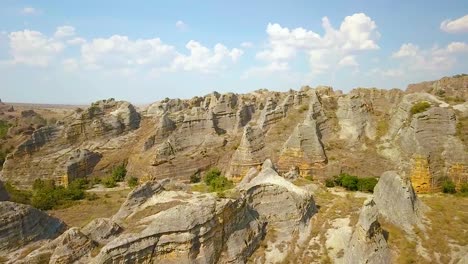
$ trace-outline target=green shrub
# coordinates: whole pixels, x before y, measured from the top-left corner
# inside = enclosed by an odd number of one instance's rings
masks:
[[[210,191],[213,192],[222,192],[233,187],[233,182],[229,180],[225,177],[221,175],[221,171],[216,168],[212,168],[206,172],[204,177],[204,181],[207,186],[209,186]]]
[[[421,113],[425,111],[432,106],[431,105],[429,102],[423,101],[421,101],[416,103],[412,106],[410,111],[412,115],[419,113]]]
[[[326,179],[325,182],[325,186],[330,188],[335,186],[335,181],[332,179]]]
[[[115,182],[119,182],[124,181],[125,177],[127,173],[127,171],[124,164],[121,164],[114,168],[112,172],[112,178],[113,178]]]
[[[461,184],[460,192],[463,193],[468,193],[468,183],[465,183]]]
[[[205,173],[204,180],[205,184],[209,186],[213,180],[221,176],[221,171],[217,168],[211,168]]]
[[[117,186],[117,183],[115,179],[113,178],[115,177],[109,177],[107,178],[102,181],[103,185],[107,188],[112,188]]]
[[[305,179],[309,181],[313,181],[313,176],[308,175],[308,176],[305,177]]]
[[[442,183],[442,189],[443,193],[452,193],[450,194],[456,193],[456,188],[455,184],[451,181],[449,180],[447,180]]]
[[[357,177],[346,173],[341,173],[340,175],[336,176],[334,176],[333,180],[331,179],[327,179],[326,182],[326,186],[329,187],[337,186],[341,186],[351,191],[357,191],[357,190],[365,192],[370,192],[372,193],[374,188],[378,181],[377,179],[372,177],[360,178]]]
[[[138,184],[138,178],[134,177],[132,177],[128,179],[127,182],[128,186],[132,188],[137,186]]]
[[[340,184],[348,190],[354,191],[358,190],[358,177],[349,175],[345,175],[347,176],[344,176]]]
[[[373,193],[374,188],[378,181],[376,178],[368,177],[370,178],[360,178],[359,177],[357,186],[359,191],[368,192]]]

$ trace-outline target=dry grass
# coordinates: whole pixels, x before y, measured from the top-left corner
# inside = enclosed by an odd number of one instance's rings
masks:
[[[313,183],[312,181],[302,177],[299,177],[292,182],[292,183],[296,185],[297,186],[305,186]]]
[[[125,200],[127,195],[131,191],[128,189],[124,190],[104,192],[97,192],[98,199],[92,201],[82,200],[70,207],[62,209],[52,210],[49,211],[50,214],[64,221],[69,226],[83,227],[92,220],[96,218],[105,218],[110,217],[116,213]]]

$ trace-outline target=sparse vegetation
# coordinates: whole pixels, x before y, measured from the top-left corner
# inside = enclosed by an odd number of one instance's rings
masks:
[[[222,192],[229,189],[233,187],[233,183],[224,176],[221,175],[221,171],[217,168],[210,168],[205,174],[204,181],[207,186],[209,186],[210,191],[213,192]]]
[[[384,118],[378,121],[376,129],[377,137],[380,138],[387,134],[389,127],[388,119]]]
[[[334,179],[327,179],[324,186],[328,187],[341,186],[351,191],[373,192],[374,188],[378,181],[376,178],[372,177],[359,178],[359,177],[347,174],[348,173],[342,173],[339,175],[332,178]]]
[[[431,107],[431,104],[429,102],[425,101],[421,101],[416,103],[412,106],[410,111],[412,115],[413,115],[424,112],[429,108]]]
[[[132,188],[136,187],[138,184],[138,178],[134,177],[130,177],[127,181],[128,186]]]
[[[447,180],[442,183],[442,189],[443,193],[456,193],[456,188],[455,184],[451,181],[449,180]]]
[[[197,172],[190,176],[190,183],[197,183],[201,181],[201,177],[199,172]]]
[[[120,182],[124,181],[125,177],[127,173],[127,172],[126,168],[124,164],[121,164],[119,165],[113,169],[112,173],[112,177],[115,182]]]
[[[15,187],[9,182],[5,183],[5,188],[9,194],[12,201],[18,203],[29,204],[39,209],[46,210],[61,207],[66,207],[71,205],[72,201],[80,200],[86,198],[85,190],[88,186],[88,182],[87,179],[81,178],[71,182],[67,188],[60,186],[56,186],[54,180],[47,180],[37,179],[34,181],[32,190],[20,190]]]
[[[10,126],[6,121],[2,120],[0,120],[0,139],[1,139],[5,138],[8,132]]]

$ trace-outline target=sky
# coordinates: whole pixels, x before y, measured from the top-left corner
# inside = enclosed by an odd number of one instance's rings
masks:
[[[279,91],[296,90],[305,85],[311,86],[328,85],[345,92],[357,87],[399,88],[404,90],[408,84],[468,72],[468,4],[466,0],[452,1],[421,0],[403,1],[358,0],[298,1],[138,1],[100,0],[62,1],[56,0],[42,1],[0,0],[0,100],[10,102],[85,104],[104,98],[114,98],[140,104],[150,103],[165,98],[187,98],[204,95],[214,91],[244,93],[263,88]]]

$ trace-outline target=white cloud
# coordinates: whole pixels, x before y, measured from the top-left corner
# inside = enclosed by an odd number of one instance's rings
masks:
[[[357,66],[356,57],[355,53],[363,51],[374,50],[379,49],[377,42],[380,37],[376,23],[369,17],[363,13],[359,13],[345,17],[338,29],[334,28],[327,17],[322,17],[322,26],[325,32],[322,36],[319,33],[299,27],[294,29],[290,29],[277,24],[268,23],[266,31],[269,38],[267,48],[257,53],[255,58],[269,62],[276,61],[289,61],[296,57],[299,52],[304,52],[309,58],[309,62],[312,73],[319,74],[335,67],[346,66]],[[268,63],[265,67],[269,67]]]
[[[48,38],[38,31],[25,30],[21,31],[12,32],[9,34],[11,54],[13,58],[11,62],[15,64],[24,64],[43,67],[48,65],[55,57],[57,55],[62,52],[64,48],[64,44],[51,38]]]
[[[406,43],[402,45],[398,51],[392,54],[392,57],[397,58],[409,57],[413,57],[420,53],[419,47],[411,43]]]
[[[350,55],[343,57],[338,63],[338,65],[343,66],[355,66],[353,67],[359,66],[355,58],[355,56],[351,55]]]
[[[180,20],[178,20],[175,24],[176,28],[183,31],[188,29],[188,25],[184,22]]]
[[[33,15],[41,13],[36,9],[32,7],[25,7],[21,10],[21,14],[26,15]]]
[[[82,38],[78,37],[74,38],[69,40],[67,40],[67,44],[72,45],[81,45],[87,42],[86,41],[86,40]]]
[[[236,62],[243,53],[243,51],[239,49],[235,48],[230,50],[226,47],[220,43],[216,44],[212,50],[202,45],[198,41],[190,40],[185,47],[190,51],[190,55],[184,55],[179,53],[173,61],[171,66],[171,70],[198,71],[205,73],[211,73],[216,72],[222,69],[226,68],[226,61],[230,59],[232,62]]]
[[[457,58],[468,52],[468,44],[463,42],[452,42],[442,49],[436,46],[430,49],[422,49],[411,43],[403,44],[398,51],[392,54],[392,57],[401,60],[402,64],[401,67],[406,71],[445,71],[450,69],[457,63]]]
[[[61,38],[65,38],[70,37],[75,35],[75,28],[71,26],[59,26],[61,27],[57,27],[56,31],[54,34],[54,38],[58,38],[57,39]]]
[[[372,69],[371,72],[373,74],[378,74],[384,77],[399,77],[404,75],[404,73],[402,69],[391,69],[383,70],[379,68],[374,68],[376,69]]]
[[[440,28],[444,31],[450,33],[467,33],[468,31],[468,14],[464,16],[454,20],[449,19],[445,20],[441,23]]]
[[[244,48],[250,48],[254,46],[252,42],[242,42],[240,46]]]
[[[175,47],[163,43],[159,38],[130,40],[127,36],[114,35],[109,38],[100,38],[94,39],[88,43],[83,44],[81,48],[81,57],[83,65],[89,69],[112,68],[121,68],[133,66],[142,66],[146,65],[155,67],[167,64],[175,54]]]

